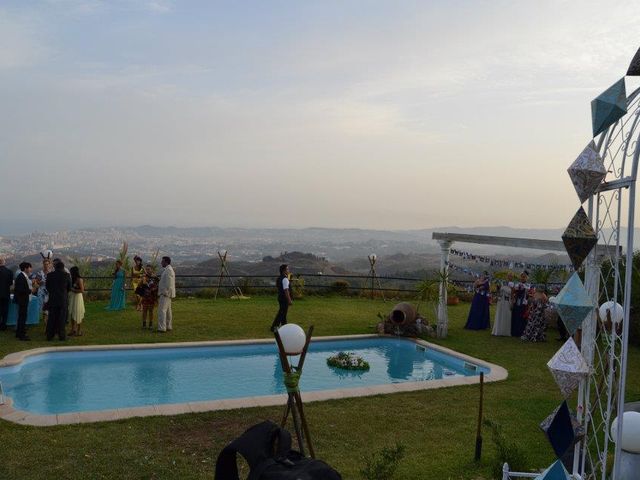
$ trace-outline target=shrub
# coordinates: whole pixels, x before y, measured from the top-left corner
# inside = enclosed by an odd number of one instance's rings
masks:
[[[350,285],[348,281],[344,280],[338,280],[334,282],[331,285],[330,291],[333,293],[344,295],[348,294],[349,292]]]
[[[193,296],[197,298],[206,298],[213,299],[215,295],[216,289],[214,286],[209,288],[194,289],[182,290],[182,292],[176,292],[179,293],[184,294],[184,296]],[[218,297],[229,296],[226,288],[221,288],[218,292]]]
[[[463,302],[471,302],[473,299],[474,294],[470,292],[461,292],[458,294],[458,298]]]
[[[305,282],[304,278],[299,275],[295,276],[297,277],[292,277],[290,285],[291,290],[293,299],[300,299],[304,297],[305,293]]]
[[[492,466],[493,478],[501,478],[503,465],[506,461],[509,465],[510,470],[517,471],[525,471],[529,462],[525,451],[521,449],[518,445],[512,442],[508,442],[502,430],[501,425],[488,419],[483,422],[491,431],[491,436],[496,448],[496,456]]]
[[[398,466],[405,454],[405,446],[399,443],[392,447],[385,447],[381,450],[372,454],[365,459],[365,465],[360,471],[360,475],[366,480],[391,480],[394,476]]]
[[[251,279],[247,277],[242,277],[238,283],[238,286],[245,295],[249,295],[254,294],[254,288],[251,282]]]

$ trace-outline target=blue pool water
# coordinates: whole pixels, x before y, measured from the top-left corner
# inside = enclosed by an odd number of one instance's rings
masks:
[[[0,378],[6,395],[13,399],[14,408],[39,414],[52,414],[224,399],[285,393],[280,364],[274,344],[238,345],[177,348],[153,348],[138,350],[55,352],[28,357],[20,365],[0,368]],[[402,382],[425,381],[450,377],[478,375],[482,371],[488,373],[488,368],[470,366],[460,359],[432,350],[427,350],[406,339],[369,338],[311,342],[299,388],[304,392],[360,387]],[[354,352],[369,362],[371,369],[365,372],[343,371],[327,366],[326,358],[340,351]]]

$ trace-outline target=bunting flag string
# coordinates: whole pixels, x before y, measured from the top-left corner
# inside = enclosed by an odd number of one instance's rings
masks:
[[[451,270],[469,275],[475,278],[479,278],[481,275],[480,273],[476,272],[471,269],[464,267],[459,266],[454,264],[450,262],[448,262],[448,268]]]
[[[477,280],[482,274],[466,267],[462,267],[449,261],[447,265],[450,270],[468,275]],[[557,292],[564,283],[562,282],[548,282],[545,284],[540,284],[530,283],[531,288],[540,287],[544,287],[550,289],[551,292]],[[468,292],[473,292],[475,289],[473,285],[473,281],[462,281],[454,279],[450,279],[449,282],[464,289]],[[500,280],[492,279],[491,283],[499,286],[511,284],[506,280]]]
[[[573,265],[567,264],[542,264],[509,260],[496,259],[488,256],[476,255],[468,252],[455,249],[450,249],[450,254],[460,257],[464,260],[474,261],[487,264],[493,267],[513,269],[532,269],[555,270],[563,270],[569,273],[574,271]]]

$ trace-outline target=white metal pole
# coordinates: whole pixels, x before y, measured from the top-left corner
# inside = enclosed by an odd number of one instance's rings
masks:
[[[441,256],[440,271],[442,276],[440,281],[437,326],[437,338],[445,338],[448,334],[448,322],[447,299],[447,283],[448,277],[449,255],[450,249],[452,242],[444,240],[439,240],[441,251]]]
[[[613,480],[617,478],[620,465],[621,448],[623,425],[623,417],[625,398],[628,340],[629,331],[633,266],[634,223],[635,209],[635,190],[636,184],[634,180],[629,187],[629,206],[627,232],[627,246],[625,272],[625,276],[624,315],[622,329],[620,363],[620,377],[618,389],[617,408],[618,425],[615,443],[615,454],[612,475]],[[634,157],[634,178],[637,165],[638,150]],[[615,321],[611,329],[615,331],[616,328]]]

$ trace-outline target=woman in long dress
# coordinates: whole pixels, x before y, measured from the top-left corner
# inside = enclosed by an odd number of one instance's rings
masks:
[[[475,291],[467,321],[464,328],[471,330],[483,330],[490,327],[490,311],[489,307],[490,295],[489,273],[485,271],[481,277],[474,283]]]
[[[527,320],[526,320],[528,304],[528,293],[531,286],[527,283],[528,277],[528,273],[526,270],[521,273],[520,282],[516,284],[512,290],[512,304],[511,327],[511,336],[517,337],[521,337],[526,326]]]
[[[140,256],[136,255],[133,260],[134,260],[134,264],[131,270],[131,286],[134,293],[135,293],[139,285],[141,284],[143,275],[145,274],[145,270],[143,265],[143,261]],[[142,298],[139,294],[135,294],[136,298],[136,310],[142,311]]]
[[[498,293],[498,298],[492,335],[497,336],[511,336],[511,299],[513,283],[512,280],[512,274],[508,273],[507,282],[502,284]]]
[[[48,317],[48,292],[46,288],[46,278],[47,274],[53,271],[52,262],[50,258],[46,257],[41,253],[43,256],[43,263],[42,261],[43,268],[35,275],[35,281],[38,287],[37,294],[40,310],[43,316],[43,321],[46,328]]]
[[[536,288],[536,292],[533,300],[529,306],[529,316],[524,333],[521,337],[522,341],[537,342],[542,342],[546,341],[546,336],[545,332],[546,328],[545,311],[547,307],[547,297],[542,288]]]
[[[110,304],[105,308],[111,311],[124,310],[125,308],[126,295],[125,286],[125,273],[120,260],[117,260],[115,264],[115,270],[113,274],[114,279],[112,284]]]
[[[85,309],[83,296],[84,290],[84,283],[77,266],[73,266],[70,271],[72,282],[72,288],[69,294],[69,314],[72,325],[72,330],[68,335],[82,336],[81,327],[85,313]]]

